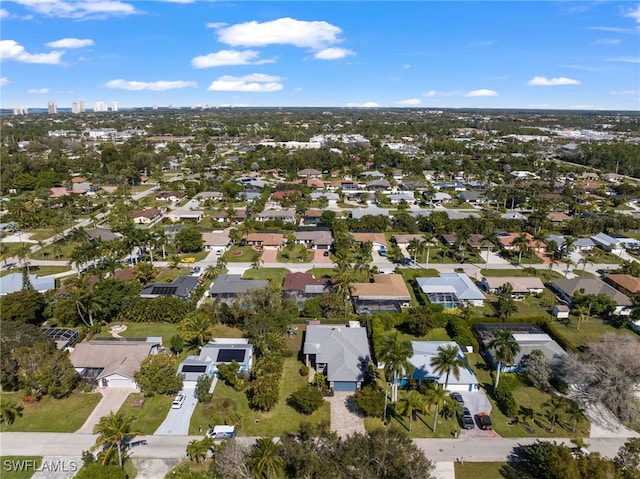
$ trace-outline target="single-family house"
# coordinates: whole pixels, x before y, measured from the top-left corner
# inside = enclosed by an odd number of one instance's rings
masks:
[[[70,350],[69,358],[79,376],[90,384],[102,387],[113,387],[139,389],[133,376],[140,368],[141,364],[149,355],[156,354],[162,344],[162,338],[150,337],[143,341],[123,339],[119,341],[95,340],[78,343],[75,347]]]
[[[231,240],[227,232],[221,231],[214,231],[212,232],[206,232],[202,234],[203,239],[204,243],[204,249],[207,251],[215,251],[219,254],[223,253],[227,250],[231,243]]]
[[[438,354],[440,348],[454,346],[458,352],[457,356],[466,366],[459,369],[460,374],[458,378],[451,374],[449,376],[447,386],[447,391],[473,391],[479,389],[479,382],[471,369],[458,344],[452,341],[411,341],[412,354],[408,359],[413,366],[413,370],[410,376],[405,375],[399,382],[400,386],[413,385],[428,382],[444,385],[447,380],[446,374],[440,374],[435,372],[431,362]]]
[[[544,286],[540,278],[534,277],[483,277],[479,284],[486,292],[496,294],[501,294],[503,284],[510,284],[512,288],[511,295],[513,299],[521,300],[533,294],[539,294],[543,292]]]
[[[616,308],[613,314],[624,315],[629,315],[632,302],[629,298],[608,284],[597,278],[584,276],[570,279],[554,279],[548,283],[549,288],[556,293],[561,299],[567,303],[571,303],[574,296],[577,293],[585,295],[594,295],[605,294],[611,298],[616,304]]]
[[[495,370],[497,365],[495,358],[495,350],[488,346],[494,338],[494,331],[504,329],[506,329],[511,332],[513,337],[520,349],[511,364],[501,364],[501,372],[513,372],[522,370],[523,366],[521,362],[535,350],[540,350],[548,361],[553,365],[562,361],[567,357],[567,353],[563,350],[561,346],[547,334],[535,323],[481,323],[473,325],[472,329],[478,340],[487,360]]]
[[[181,200],[186,197],[186,193],[183,191],[162,191],[157,193],[155,198],[157,201],[172,202],[177,202]]]
[[[295,240],[296,244],[304,244],[309,249],[329,250],[333,242],[332,232],[329,230],[313,229],[315,230],[305,230],[303,231],[299,230],[294,232]]]
[[[367,335],[366,328],[360,327],[358,322],[352,322],[349,327],[329,325],[311,325],[307,326],[303,348],[303,353],[305,357],[305,364],[326,376],[330,388],[335,391],[344,391],[351,392],[360,389],[366,373],[371,357]]]
[[[552,211],[547,214],[547,218],[551,223],[556,224],[561,224],[571,219],[571,216],[570,216],[563,212],[556,211]]]
[[[283,281],[282,290],[283,298],[290,300],[302,307],[307,299],[311,299],[331,292],[332,288],[333,282],[330,278],[315,278],[312,274],[300,272],[286,274]]]
[[[175,279],[173,283],[149,283],[140,291],[139,295],[143,298],[153,299],[162,296],[176,297],[185,300],[189,299],[192,291],[200,284],[200,278],[193,276],[180,276]]]
[[[161,211],[155,208],[149,208],[144,210],[133,210],[132,215],[134,223],[139,224],[148,224],[152,222],[156,219],[160,217]]]
[[[269,209],[257,214],[256,220],[264,222],[265,221],[274,220],[278,219],[284,222],[289,222],[296,223],[296,208],[285,208],[283,209]]]
[[[425,241],[425,237],[420,234],[394,234],[392,237],[395,241],[398,246],[402,248],[406,248],[412,240],[416,240],[420,242]]]
[[[608,252],[615,254],[620,254],[623,249],[623,245],[618,239],[604,233],[599,233],[596,235],[590,237],[596,245],[600,248]]]
[[[319,224],[324,210],[318,209],[307,209],[303,215],[302,220],[302,224],[309,226],[314,226]]]
[[[388,195],[388,198],[391,204],[396,205],[404,201],[410,205],[416,204],[416,199],[414,195],[406,193],[398,193],[394,194]]]
[[[253,246],[260,249],[271,250],[277,250],[286,243],[286,238],[284,234],[280,233],[248,233],[243,239],[243,241],[246,245]]]
[[[220,302],[231,305],[238,296],[246,293],[251,290],[265,287],[270,283],[266,280],[258,280],[242,279],[241,275],[237,274],[223,274],[218,276],[210,288],[209,295],[216,302]]]
[[[366,189],[370,191],[391,191],[391,185],[389,181],[385,179],[379,179],[377,180],[373,180],[366,183]]]
[[[449,202],[452,200],[452,196],[450,194],[443,192],[439,192],[439,191],[435,193],[434,193],[430,200],[431,204],[438,205]]]
[[[297,172],[298,177],[305,178],[319,178],[322,176],[322,172],[318,170],[310,168],[306,168],[308,169],[303,169]]]
[[[22,290],[23,286],[23,275],[20,273],[11,273],[0,278],[0,296],[2,296]],[[43,293],[50,290],[55,289],[55,278],[52,276],[47,276],[39,277],[36,275],[29,274],[28,278],[34,290]]]
[[[458,198],[467,203],[472,204],[478,204],[478,205],[487,203],[488,200],[485,192],[473,190],[463,191],[458,194]]]
[[[360,219],[366,216],[389,216],[390,210],[385,208],[380,208],[373,206],[369,206],[365,208],[355,208],[351,210],[351,217],[354,219]]]
[[[124,237],[119,233],[115,233],[109,229],[101,228],[97,228],[87,232],[87,237],[89,241],[100,241],[104,242],[107,241],[120,240]]]
[[[173,222],[183,221],[200,222],[204,217],[204,212],[200,210],[182,209],[175,209],[175,210],[167,212],[164,217]]]
[[[603,281],[608,284],[623,294],[630,297],[636,296],[640,296],[640,278],[625,274],[606,274]]]
[[[485,297],[468,275],[454,272],[455,273],[441,273],[440,277],[432,278],[427,278],[421,277],[415,278],[418,286],[432,304],[441,304],[444,308],[449,309],[459,307],[467,303],[473,306],[484,306]]]
[[[401,274],[375,274],[373,277],[373,283],[369,282],[365,283],[352,283],[351,298],[356,314],[392,311],[398,312],[405,308],[409,307],[411,303],[411,295]]]
[[[469,246],[469,247],[482,250],[492,249],[495,247],[491,241],[486,240],[482,234],[472,233],[474,234],[470,234],[466,242]],[[455,233],[442,234],[441,238],[444,244],[447,245],[454,246],[458,239],[458,235]]]
[[[205,345],[200,351],[199,355],[190,355],[181,362],[178,368],[178,374],[184,374],[184,388],[195,388],[198,378],[204,375],[211,378],[217,371],[220,364],[230,364],[235,360],[238,364],[237,374],[246,374],[250,372],[253,360],[253,347],[247,338],[214,338]]]
[[[355,242],[360,243],[371,242],[373,251],[376,252],[383,248],[387,250],[388,246],[384,233],[354,232],[350,234]]]
[[[216,191],[204,191],[196,194],[193,198],[199,202],[203,202],[208,200],[213,201],[221,201],[224,199],[224,195],[220,192]]]
[[[339,201],[340,197],[338,193],[327,191],[315,191],[310,194],[311,201],[317,201],[324,197],[329,202],[329,206],[333,206],[333,207],[337,206],[337,202]]]

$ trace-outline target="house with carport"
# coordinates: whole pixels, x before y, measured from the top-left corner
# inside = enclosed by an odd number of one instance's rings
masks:
[[[359,322],[353,321],[348,326],[328,325],[308,325],[305,334],[303,349],[305,364],[326,376],[329,387],[334,391],[354,392],[360,389],[365,377],[371,357],[368,340],[365,328],[360,326]]]

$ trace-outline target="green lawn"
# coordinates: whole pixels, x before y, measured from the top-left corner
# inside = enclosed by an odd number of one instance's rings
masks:
[[[138,419],[133,423],[133,428],[139,431],[144,435],[152,435],[164,420],[171,407],[174,396],[158,395],[152,397],[146,398],[143,407],[132,407],[133,402],[144,398],[143,393],[131,393],[119,411],[128,416],[133,416]]]
[[[501,472],[506,463],[502,462],[489,463],[465,462],[457,462],[454,464],[455,472],[455,479],[497,479],[505,477]]]
[[[555,329],[575,346],[579,347],[591,342],[596,342],[606,335],[625,336],[631,337],[637,340],[640,339],[638,334],[629,329],[625,328],[618,329],[610,325],[600,318],[590,318],[582,322],[579,329],[577,329],[578,317],[571,315],[568,322],[565,320],[555,320],[551,323]]]
[[[182,259],[187,258],[195,258],[195,261],[201,261],[207,258],[207,257],[209,253],[208,251],[200,251],[198,252],[188,253],[184,253],[180,255],[181,260]],[[184,265],[190,265],[190,263],[181,263]]]
[[[156,268],[158,273],[154,279],[154,282],[159,283],[172,283],[176,278],[180,276],[187,276],[193,267],[187,264],[182,264],[180,268]]]
[[[34,265],[29,267],[29,272],[40,277],[47,276],[64,272],[69,271],[71,267],[65,266],[38,266]],[[4,270],[0,272],[0,277],[5,276],[12,273],[22,273],[22,267],[18,267],[16,268],[12,268],[8,270]]]
[[[308,249],[303,245],[294,245],[294,247],[290,249],[286,247],[279,251],[277,255],[277,261],[285,263],[296,263],[311,262],[314,257],[314,252]]]
[[[40,229],[27,230],[27,232],[31,233],[29,239],[36,241],[43,241],[55,236],[55,231],[50,228],[44,228]]]
[[[74,432],[82,426],[89,415],[102,398],[100,393],[73,393],[69,397],[57,400],[47,396],[34,404],[25,404],[22,417],[17,418],[12,425],[0,424],[0,431],[15,432]],[[1,401],[9,400],[21,405],[24,393],[20,392],[4,393],[0,396]]]
[[[306,272],[310,274],[311,274],[316,278],[329,278],[333,277],[334,273],[334,268],[320,268],[316,267],[311,269]]]
[[[40,259],[45,258],[51,260],[55,260],[66,261],[70,260],[71,255],[75,248],[79,246],[80,243],[76,242],[68,242],[64,243],[59,241],[58,242],[50,244],[40,250],[32,255],[32,259]],[[59,247],[60,251],[57,251],[57,247]]]
[[[176,324],[160,323],[123,323],[128,328],[119,335],[128,338],[144,338],[152,336],[161,336],[163,341],[163,345],[168,347],[171,337],[179,333],[178,328]],[[238,329],[226,326],[221,324],[214,325],[214,332],[213,337],[222,337],[237,338],[242,337],[243,333]],[[108,332],[109,327],[105,327],[96,337],[111,337],[111,333]]]
[[[316,424],[330,420],[329,403],[324,404],[319,410],[309,416],[302,415],[287,404],[287,397],[296,390],[307,383],[307,377],[300,376],[299,369],[302,364],[294,358],[285,358],[283,376],[280,385],[280,400],[274,409],[268,412],[259,412],[250,410],[245,392],[238,392],[218,381],[213,394],[213,401],[206,405],[198,404],[191,419],[189,434],[202,434],[208,426],[218,424],[223,420],[233,418],[239,423],[239,435],[248,436],[260,436],[269,437],[280,436],[287,432],[295,433],[298,429],[301,422],[308,422]]]
[[[28,479],[32,477],[35,472],[41,465],[42,461],[42,457],[38,456],[0,456],[1,472],[0,476],[4,479]]]
[[[486,277],[530,277],[533,276],[523,269],[482,269],[481,274]],[[543,283],[545,283],[552,279],[564,278],[561,274],[555,271],[550,271],[547,269],[536,269],[536,277],[539,277]]]
[[[271,285],[279,289],[282,285],[284,278],[286,274],[290,273],[289,269],[283,268],[260,268],[258,269],[250,269],[246,270],[242,277],[245,279],[264,280],[270,281]]]
[[[251,247],[241,247],[234,245],[229,248],[229,250],[223,254],[221,258],[227,263],[232,262],[245,262],[252,263],[259,259],[260,253]]]
[[[549,393],[545,393],[529,386],[521,385],[513,391],[514,396],[519,407],[533,409],[535,414],[533,429],[529,430],[530,425],[525,423],[522,417],[515,423],[501,413],[491,395],[494,382],[494,371],[489,368],[480,354],[473,353],[466,356],[481,386],[485,391],[492,405],[491,417],[495,431],[502,437],[561,437],[574,436],[589,437],[589,424],[585,421],[579,424],[575,433],[571,431],[571,425],[564,421],[561,413],[556,425],[554,433],[550,433],[548,429],[550,425],[549,421],[545,416],[545,411],[542,405],[553,396]],[[512,374],[502,373],[500,378],[506,378]]]

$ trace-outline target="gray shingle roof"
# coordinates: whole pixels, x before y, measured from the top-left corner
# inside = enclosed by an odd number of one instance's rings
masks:
[[[233,274],[226,274],[224,275],[219,275],[215,281],[211,286],[210,291],[211,295],[226,294],[242,294],[252,289],[256,289],[264,287],[268,285],[268,280],[256,280],[242,279],[241,275]]]

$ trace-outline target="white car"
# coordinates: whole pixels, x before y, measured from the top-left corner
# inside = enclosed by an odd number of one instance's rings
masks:
[[[171,407],[176,409],[181,408],[187,396],[183,393],[178,393],[178,394],[173,401]]]

